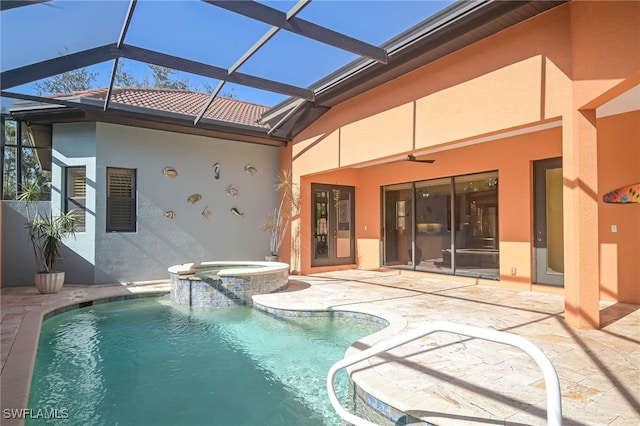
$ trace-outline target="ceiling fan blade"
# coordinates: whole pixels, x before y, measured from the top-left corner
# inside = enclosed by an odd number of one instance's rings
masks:
[[[431,159],[418,160],[414,155],[410,154],[407,155],[407,160],[409,161],[423,163],[430,163],[430,164],[435,162],[435,160]]]

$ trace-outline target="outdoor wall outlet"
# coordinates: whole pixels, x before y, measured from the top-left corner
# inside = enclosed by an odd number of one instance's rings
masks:
[[[618,231],[617,226],[618,225],[611,225],[611,231],[612,233],[616,233]]]
[[[513,266],[511,268],[511,275],[514,276],[517,274],[517,267]]]

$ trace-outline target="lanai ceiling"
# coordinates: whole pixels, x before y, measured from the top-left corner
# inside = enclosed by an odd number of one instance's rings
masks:
[[[267,143],[285,143],[333,106],[361,93],[537,14],[564,3],[569,0],[545,1],[336,1],[309,0],[264,2],[250,1],[96,1],[74,2],[59,0],[1,1],[2,37],[2,69],[0,80],[2,98],[31,101],[23,111],[32,111],[38,105],[84,112],[93,119],[116,114],[123,116],[134,114],[112,101],[115,69],[120,66],[139,76],[149,63],[176,70],[175,78],[188,79],[193,90],[207,93],[198,112],[188,111],[178,117],[153,110],[139,116],[177,126],[242,133]],[[76,97],[66,99],[45,97],[34,91],[33,83],[61,73],[85,67],[97,76],[94,88],[106,88],[108,94],[102,102],[84,102]],[[210,121],[205,114],[216,98],[230,94],[238,99],[269,106],[256,129],[225,128],[224,123]]]

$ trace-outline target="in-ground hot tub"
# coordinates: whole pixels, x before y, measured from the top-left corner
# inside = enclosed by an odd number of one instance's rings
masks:
[[[214,307],[229,306],[239,304],[252,304],[252,295],[269,293],[285,287],[288,281],[289,269],[289,264],[277,262],[243,261],[215,261],[175,265],[169,268],[171,284],[170,299],[176,303],[190,306],[203,307]]]

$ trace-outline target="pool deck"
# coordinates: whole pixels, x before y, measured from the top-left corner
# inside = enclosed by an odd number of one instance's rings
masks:
[[[605,325],[599,330],[584,330],[568,327],[563,322],[563,296],[527,292],[385,272],[349,270],[305,276],[292,276],[285,291],[253,297],[258,304],[280,311],[353,311],[376,315],[390,321],[389,327],[357,343],[349,352],[354,353],[400,333],[418,329],[431,321],[447,321],[514,333],[529,340],[541,348],[553,364],[559,376],[562,396],[563,425],[640,425],[640,305],[601,303],[601,323]],[[445,333],[434,333],[358,365],[354,379],[381,411],[390,416],[389,424],[404,424],[406,419],[397,417],[397,410],[437,425],[491,424],[546,425],[546,396],[542,373],[528,356],[516,348]],[[2,288],[1,351],[2,410],[25,408],[42,315],[59,307],[91,300],[145,293],[169,292],[169,283],[140,283],[136,285],[65,285],[61,293],[54,295],[38,295],[34,287]],[[21,424],[2,415],[2,425]]]

